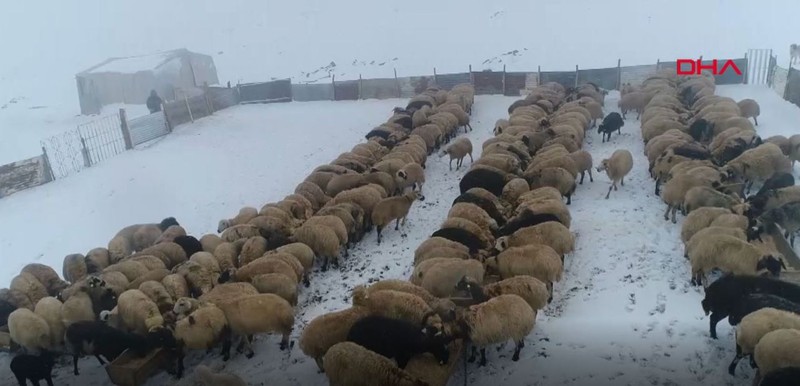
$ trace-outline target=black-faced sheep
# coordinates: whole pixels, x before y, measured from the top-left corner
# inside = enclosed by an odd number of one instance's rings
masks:
[[[602,142],[605,142],[606,136],[610,142],[611,134],[615,131],[621,134],[621,129],[624,125],[624,121],[622,117],[619,113],[613,112],[604,117],[602,123],[598,127],[598,133],[602,133]]]
[[[524,210],[518,215],[507,222],[503,227],[499,228],[497,234],[499,237],[508,236],[523,228],[534,226],[545,222],[552,221],[561,222],[558,216],[548,213],[535,213],[530,210]],[[561,224],[568,228],[569,224]]]
[[[381,316],[373,315],[359,320],[353,324],[347,336],[347,340],[358,344],[387,358],[395,359],[399,368],[404,369],[412,356],[425,353],[432,353],[442,366],[449,361],[449,350],[443,333],[432,327],[422,327],[417,324]]]
[[[766,255],[760,249],[744,240],[729,235],[715,234],[703,239],[698,246],[689,251],[689,256],[692,266],[692,284],[696,285],[706,282],[705,275],[713,269],[717,268],[725,272],[736,274],[748,274],[755,275],[758,271],[767,270],[772,276],[778,276],[782,268],[787,269],[781,256]]]

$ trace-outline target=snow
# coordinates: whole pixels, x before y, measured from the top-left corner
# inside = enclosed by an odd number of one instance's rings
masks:
[[[653,195],[652,180],[648,177],[638,121],[630,114],[621,135],[613,134],[611,142],[601,143],[593,130],[584,143],[596,163],[622,147],[634,154],[634,169],[608,201],[604,197],[610,185],[607,176],[597,173],[577,188],[570,210],[577,239],[576,251],[566,259],[564,279],[555,286],[555,301],[539,313],[534,332],[528,336],[519,362],[510,361],[512,345],[487,350],[488,367],[468,366],[468,384],[589,385],[739,385],[749,381],[753,371],[742,365],[734,378],[725,372],[733,355],[733,329],[725,322],[718,324],[719,341],[708,338],[708,322],[701,310],[702,290],[689,286],[689,265],[683,257],[678,225],[663,220],[663,203]],[[384,120],[391,109],[405,100],[373,100],[346,102],[315,102],[237,106],[192,124],[179,126],[173,134],[142,149],[129,152],[69,178],[0,200],[0,242],[5,256],[12,256],[0,274],[0,282],[6,282],[25,264],[36,260],[60,269],[62,256],[104,244],[116,230],[131,223],[153,221],[172,214],[195,236],[214,231],[218,219],[232,216],[242,205],[259,205],[282,198],[316,166],[327,162],[360,141],[369,128]],[[406,278],[411,274],[413,250],[444,221],[466,169],[449,171],[447,158],[429,157],[426,170],[425,201],[413,205],[407,224],[400,232],[388,228],[380,248],[371,232],[351,252],[341,271],[314,272],[310,289],[302,288],[292,338],[296,342],[305,325],[317,315],[349,307],[349,291],[356,285],[388,278]],[[238,354],[224,364],[218,354],[191,353],[186,360],[187,376],[177,383],[164,372],[152,378],[146,385],[189,385],[192,381],[191,369],[200,362],[238,374],[254,385],[269,378],[269,385],[325,385],[327,380],[297,346],[287,353],[277,350],[279,336],[258,336],[255,345],[256,357],[248,360]],[[760,132],[785,134],[800,112],[763,86],[721,86],[718,93],[739,99],[749,95],[762,105]],[[472,122],[475,130],[466,134],[474,144],[476,159],[496,119],[507,116],[506,108],[516,97],[477,96]],[[90,358],[81,359],[81,376],[73,377],[67,357],[56,371],[56,383],[66,385],[106,385],[106,371]],[[617,91],[606,97],[606,112],[616,111]],[[463,367],[459,366],[449,385],[463,384]],[[0,369],[8,358],[0,355]]]
[[[123,73],[134,73],[142,71],[146,71],[155,69],[167,59],[168,59],[171,53],[167,52],[168,53],[161,53],[123,58],[116,58],[96,68],[91,69],[88,73],[102,73],[106,72]]]

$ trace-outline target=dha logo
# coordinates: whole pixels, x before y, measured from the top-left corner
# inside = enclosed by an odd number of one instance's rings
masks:
[[[733,60],[726,60],[720,69],[718,66],[719,61],[717,59],[713,59],[711,65],[704,65],[700,59],[677,59],[677,66],[676,70],[678,75],[700,75],[703,70],[710,70],[713,75],[722,75],[732,68],[735,73],[741,76],[742,72],[734,62]]]

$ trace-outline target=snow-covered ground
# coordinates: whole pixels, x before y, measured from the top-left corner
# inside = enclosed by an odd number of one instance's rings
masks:
[[[582,68],[612,68],[620,57],[623,65],[650,64],[663,60],[691,57],[720,58],[741,57],[748,48],[774,48],[779,63],[787,63],[789,45],[794,42],[794,15],[800,14],[800,2],[785,0],[755,2],[746,0],[710,1],[677,0],[669,1],[608,0],[542,1],[501,0],[481,2],[407,0],[401,3],[360,0],[330,2],[307,0],[288,2],[234,0],[222,3],[212,0],[122,0],[118,1],[84,0],[76,4],[55,0],[6,2],[3,6],[4,23],[0,23],[0,46],[4,52],[0,67],[0,107],[12,100],[25,100],[26,108],[0,110],[0,165],[40,154],[39,140],[44,136],[75,127],[79,107],[74,75],[111,57],[125,57],[183,48],[214,56],[221,84],[292,77],[295,83],[316,81],[328,83],[333,74],[337,80],[392,77],[396,68],[399,76],[431,75],[435,66],[438,73],[463,72],[471,65],[474,70],[534,71],[540,65],[543,71],[572,70],[577,63]],[[542,33],[559,35],[555,38],[543,37]],[[412,44],[432,40],[435,44]]]

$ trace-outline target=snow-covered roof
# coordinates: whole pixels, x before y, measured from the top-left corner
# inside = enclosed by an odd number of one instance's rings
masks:
[[[98,65],[94,66],[82,73],[122,73],[131,74],[142,71],[147,71],[157,69],[172,61],[184,56],[194,54],[185,49],[177,49],[175,50],[167,51],[144,55],[127,57],[111,58]]]

